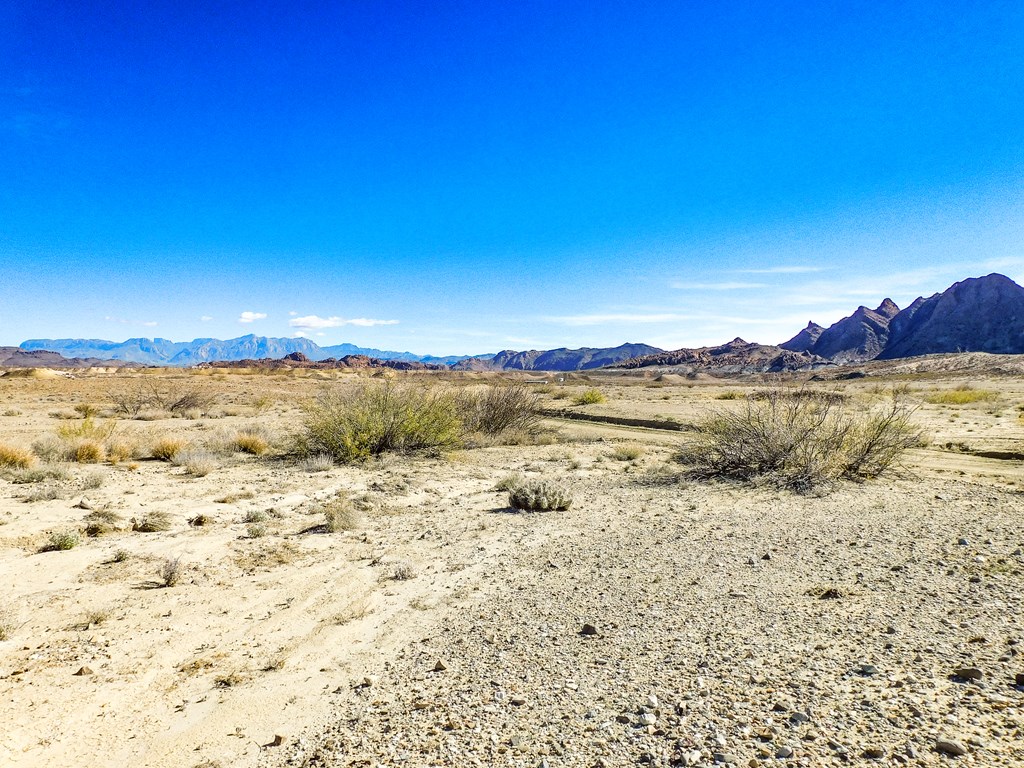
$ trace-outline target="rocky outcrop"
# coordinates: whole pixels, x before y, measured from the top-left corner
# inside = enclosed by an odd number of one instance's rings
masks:
[[[874,310],[861,306],[851,315],[839,321],[820,333],[815,342],[807,351],[838,363],[859,362],[876,358],[886,346],[889,336],[889,324],[900,311],[898,306],[887,298]]]
[[[722,373],[757,373],[807,370],[828,365],[828,361],[807,352],[796,352],[776,346],[757,344],[738,338],[722,346],[683,349],[644,356],[625,361],[614,367],[621,368],[642,368],[646,367],[669,368],[682,372],[711,371]]]
[[[518,370],[567,371],[586,370],[610,366],[625,360],[640,356],[663,352],[658,348],[643,344],[628,343],[612,348],[590,348],[517,351],[505,350],[488,359],[472,358],[451,365],[453,370],[479,371],[484,370]]]
[[[991,274],[983,277],[967,279],[955,284],[945,291],[927,298],[919,298],[894,318],[889,327],[889,342],[877,358],[890,359],[937,353],[964,352],[985,352],[999,354],[1024,354],[1024,289],[1002,274]]]
[[[791,339],[778,345],[780,348],[795,352],[804,352],[809,351],[820,336],[826,329],[814,322],[809,322],[807,326]]]

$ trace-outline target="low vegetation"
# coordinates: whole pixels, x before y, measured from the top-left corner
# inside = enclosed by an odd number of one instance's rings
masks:
[[[355,506],[347,494],[341,493],[324,505],[324,513],[326,528],[331,532],[339,532],[357,529],[362,523],[362,514]]]
[[[921,445],[924,436],[912,422],[913,408],[907,404],[904,392],[894,389],[886,406],[865,411],[853,411],[841,400],[825,397],[794,396],[794,390],[769,390],[759,399],[748,399],[740,410],[717,412],[700,425],[693,437],[684,444],[677,457],[695,477],[761,480],[800,492],[806,492],[844,478],[858,480],[876,477],[894,467],[907,449]]]
[[[938,390],[925,396],[925,401],[931,404],[954,405],[963,405],[981,402],[988,402],[998,398],[998,393],[991,390],[976,389],[968,385],[964,385],[948,390]]]
[[[35,461],[35,458],[31,452],[18,448],[6,445],[0,444],[0,468],[23,469],[27,469],[31,467]]]
[[[551,480],[530,479],[518,482],[509,491],[509,503],[511,507],[524,511],[537,511],[566,510],[571,507],[573,499],[568,489],[562,485]]]
[[[438,451],[460,447],[474,434],[495,438],[518,439],[536,429],[539,423],[539,398],[522,385],[511,385],[453,392],[445,389],[387,382],[382,384],[365,384],[322,392],[315,400],[305,406],[302,429],[296,439],[297,452],[304,457],[325,456],[344,464],[389,452]]]
[[[601,391],[595,388],[590,388],[574,396],[572,402],[576,405],[584,405],[605,403],[607,399]]]

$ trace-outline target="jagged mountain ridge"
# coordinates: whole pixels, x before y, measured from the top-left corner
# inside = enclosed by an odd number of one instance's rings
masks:
[[[453,370],[520,370],[565,371],[587,370],[615,365],[621,361],[633,358],[663,352],[658,348],[645,344],[628,343],[612,348],[583,348],[575,349],[561,348],[550,350],[534,350],[524,351],[504,350],[487,359],[472,358],[458,362],[452,365]]]
[[[837,363],[859,362],[874,359],[885,349],[889,336],[890,321],[901,311],[891,299],[886,298],[875,310],[861,306],[851,315],[824,329],[812,322],[792,339],[779,345],[783,349],[810,353]],[[812,329],[822,329],[815,334]]]
[[[669,352],[661,352],[617,363],[616,368],[641,368],[646,367],[671,368],[681,372],[712,371],[723,373],[763,373],[813,369],[828,364],[827,360],[806,352],[796,352],[772,345],[762,345],[737,338],[723,345],[690,349],[686,348]]]
[[[282,358],[289,354],[299,352],[314,361],[362,354],[375,359],[445,364],[465,359],[469,356],[440,357],[429,355],[420,356],[407,352],[398,352],[359,347],[348,343],[322,348],[309,339],[263,337],[250,334],[238,338],[226,340],[199,338],[189,342],[175,342],[165,339],[132,338],[122,342],[94,339],[34,339],[23,342],[19,348],[28,351],[44,350],[58,353],[68,358],[97,358],[101,360],[121,360],[156,366],[191,366],[206,362],[270,358]]]

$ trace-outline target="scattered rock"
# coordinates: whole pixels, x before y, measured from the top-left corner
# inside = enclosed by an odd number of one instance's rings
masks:
[[[74,676],[89,676],[94,674],[93,670],[87,666],[81,666],[74,674]]]
[[[969,680],[980,680],[983,678],[983,674],[980,669],[972,667],[960,667],[955,669],[954,674],[959,678]]]
[[[870,759],[880,759],[884,757],[886,753],[885,749],[877,746],[870,746],[864,750],[863,756]]]
[[[935,744],[936,751],[945,754],[953,756],[963,756],[969,753],[967,749],[961,742],[955,740],[943,738],[938,738]]]
[[[786,759],[791,757],[794,755],[794,751],[791,747],[787,746],[780,746],[775,753],[775,757],[779,759]]]
[[[432,671],[437,672],[442,672],[447,670],[447,666],[445,664],[442,660],[438,659],[435,664]]]
[[[599,632],[596,626],[590,623],[584,623],[580,631],[580,634],[586,636],[595,636],[599,634]]]

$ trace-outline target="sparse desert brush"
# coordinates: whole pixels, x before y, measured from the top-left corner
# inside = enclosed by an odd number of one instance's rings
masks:
[[[46,434],[32,442],[32,452],[42,460],[49,463],[68,460],[68,444],[53,434]]]
[[[727,390],[718,393],[714,396],[716,400],[738,400],[744,397],[743,393],[733,390]]]
[[[533,479],[521,481],[509,490],[509,503],[511,507],[524,511],[535,511],[566,510],[570,508],[573,500],[571,494],[567,488],[562,485],[551,480]]]
[[[254,509],[247,512],[243,518],[243,523],[262,523],[268,521],[268,516],[266,512],[262,510],[256,510]]]
[[[27,494],[23,497],[25,502],[29,503],[43,501],[50,501],[63,498],[70,492],[60,484],[52,482],[45,482],[34,488]]]
[[[7,409],[3,411],[2,415],[6,417],[15,417],[21,415],[21,411],[14,409]]]
[[[194,450],[181,450],[175,454],[170,463],[182,467],[187,475],[194,477],[204,477],[217,468],[218,464],[214,456],[206,451]]]
[[[412,565],[405,561],[398,561],[391,568],[390,579],[398,581],[406,581],[415,578],[416,572]]]
[[[267,439],[260,434],[249,431],[239,431],[234,438],[234,447],[240,452],[256,456],[261,456],[267,453],[270,449],[270,445]]]
[[[79,403],[74,406],[74,411],[82,418],[91,418],[97,416],[99,413],[99,408],[93,404],[87,403]]]
[[[105,441],[111,437],[117,426],[116,420],[108,420],[104,422],[95,420],[91,415],[74,424],[67,424],[59,426],[56,431],[57,435],[63,440],[70,441],[81,439],[94,440],[100,442]]]
[[[583,405],[604,403],[607,399],[601,391],[595,388],[590,388],[572,398],[575,405]]]
[[[127,562],[131,557],[131,553],[124,549],[118,549],[113,554],[108,562],[113,563],[120,563]]]
[[[313,401],[305,405],[301,432],[296,436],[296,447],[299,455],[327,454],[343,464],[394,451],[441,450],[459,445],[462,427],[454,397],[448,392],[386,381],[379,383],[368,383],[324,391]]]
[[[175,586],[181,578],[184,569],[180,556],[175,558],[166,558],[160,569],[159,573],[161,585],[166,588]]]
[[[102,470],[95,470],[83,474],[78,482],[78,490],[92,490],[97,489],[103,486],[105,479]]]
[[[146,533],[161,532],[172,529],[173,521],[171,515],[163,511],[154,511],[146,514],[136,520],[133,520],[133,531]]]
[[[14,484],[35,484],[53,480],[60,481],[70,481],[71,473],[64,467],[47,465],[37,467],[33,466],[26,469],[17,469],[4,474],[4,478]]]
[[[536,431],[541,419],[540,410],[540,397],[536,390],[523,384],[516,383],[497,386],[487,386],[480,388],[468,388],[456,395],[456,404],[464,432],[495,436],[511,433],[528,433]]]
[[[139,441],[133,437],[121,436],[115,436],[105,442],[105,448],[108,461],[113,464],[117,464],[121,462],[133,460],[141,457],[143,452]]]
[[[68,530],[51,533],[48,539],[48,543],[43,549],[47,551],[64,551],[72,549],[79,544],[81,540],[79,535],[76,531]]]
[[[35,457],[30,451],[0,443],[0,468],[22,469],[22,470],[30,468],[35,461]]]
[[[749,481],[763,479],[777,486],[805,493],[843,478],[859,480],[878,476],[897,464],[904,451],[922,444],[924,434],[911,422],[914,408],[906,404],[904,391],[894,390],[887,405],[864,411],[849,412],[842,400],[817,397],[794,397],[791,390],[779,390],[760,399],[748,399],[742,410],[716,412],[704,421],[679,451],[677,459],[688,466],[690,475],[699,478],[726,478]]]
[[[11,639],[14,632],[16,622],[15,621],[10,610],[0,605],[0,642]]]
[[[171,462],[179,452],[183,451],[188,445],[188,441],[177,437],[165,436],[157,439],[150,448],[150,453],[153,458],[164,461]]]
[[[492,491],[497,492],[507,492],[523,484],[525,480],[524,476],[520,473],[512,473],[503,477],[493,486]]]
[[[925,396],[925,401],[931,404],[954,405],[964,405],[979,402],[988,402],[998,398],[998,393],[992,390],[976,389],[968,385],[962,385],[950,390],[941,390],[933,392]]]
[[[246,531],[248,537],[254,539],[263,537],[268,533],[268,529],[266,525],[262,523],[253,523],[248,525]]]
[[[106,458],[106,453],[104,445],[96,439],[81,438],[70,443],[70,458],[77,463],[92,464],[103,462]]]
[[[630,444],[626,445],[619,445],[609,454],[609,458],[620,461],[633,461],[644,455],[645,451],[645,447],[635,444]]]
[[[112,510],[103,509],[92,511],[84,517],[85,532],[88,537],[99,537],[119,530],[123,520],[122,516]]]
[[[185,386],[178,382],[143,381],[131,387],[111,391],[107,394],[114,405],[115,411],[131,418],[140,418],[141,414],[147,411],[168,413],[176,415],[195,410],[206,413],[215,401],[214,395],[196,386]]]
[[[329,471],[334,468],[334,460],[329,454],[316,454],[307,457],[300,462],[300,466],[304,471],[313,473]]]
[[[357,529],[361,525],[362,519],[361,513],[345,493],[341,493],[323,506],[326,528],[331,532],[339,532]]]

